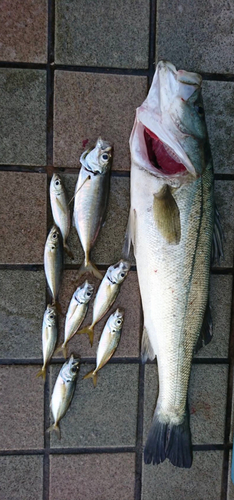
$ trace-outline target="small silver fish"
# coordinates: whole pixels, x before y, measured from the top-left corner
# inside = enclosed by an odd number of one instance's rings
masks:
[[[63,262],[63,249],[61,233],[58,227],[54,225],[50,231],[46,241],[44,252],[44,267],[46,278],[53,300],[53,305],[56,302],[58,295],[62,272]]]
[[[44,314],[42,328],[42,344],[43,360],[43,364],[42,369],[38,372],[37,377],[42,376],[44,381],[46,377],[46,369],[49,362],[53,354],[57,340],[57,315],[55,306],[48,304],[46,310]]]
[[[109,143],[99,138],[95,147],[91,150],[85,151],[80,157],[81,167],[75,190],[74,213],[73,219],[85,254],[85,260],[79,271],[80,275],[86,272],[92,272],[97,278],[102,279],[102,275],[90,261],[89,254],[94,245],[103,221],[107,205],[109,193],[109,185],[110,171],[112,156],[112,149]]]
[[[79,368],[79,360],[74,358],[73,353],[69,359],[63,365],[60,371],[55,384],[52,395],[50,405],[54,420],[54,424],[47,429],[48,432],[55,431],[60,439],[61,435],[59,424],[60,421],[67,411],[73,397],[74,392]]]
[[[73,256],[66,242],[70,229],[70,212],[67,199],[66,190],[58,173],[54,173],[51,180],[50,185],[50,200],[52,213],[55,224],[59,227],[63,240],[63,245],[64,249],[68,254],[69,256],[73,257]]]
[[[79,334],[86,333],[89,335],[90,342],[91,346],[93,344],[94,328],[95,326],[107,312],[110,308],[116,299],[120,290],[120,287],[127,275],[129,271],[130,267],[130,263],[121,259],[118,263],[109,267],[100,285],[95,298],[93,306],[93,313],[92,324],[84,328],[78,332]]]
[[[96,366],[95,370],[92,370],[82,378],[86,379],[91,377],[93,380],[94,387],[96,387],[97,381],[97,373],[109,360],[113,355],[119,343],[122,330],[123,319],[123,313],[118,308],[108,319],[103,330],[99,343],[97,351],[96,362]]]
[[[66,316],[65,325],[64,342],[58,350],[63,350],[64,357],[66,358],[66,346],[68,342],[75,334],[79,328],[85,317],[88,309],[88,304],[92,296],[94,288],[90,283],[86,280],[82,285],[78,287],[74,293],[70,302]]]

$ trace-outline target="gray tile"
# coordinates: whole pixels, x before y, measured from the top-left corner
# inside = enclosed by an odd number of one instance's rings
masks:
[[[109,311],[101,321],[95,326],[94,341],[93,347],[90,346],[88,336],[86,335],[77,335],[68,343],[68,353],[77,352],[82,358],[95,357],[99,339],[108,317],[115,311],[117,307],[121,308],[125,313],[122,333],[120,342],[114,357],[139,357],[139,343],[141,311],[140,302],[140,297],[136,272],[134,271],[130,273],[121,287],[120,292],[115,302]],[[85,278],[84,276],[77,280],[77,271],[67,270],[64,273],[59,297],[59,301],[62,306],[62,310],[65,316],[71,298],[77,286],[83,282]],[[100,281],[92,277],[87,275],[90,283],[95,284],[95,290],[89,308],[87,315],[82,326],[91,324],[92,320],[92,306]],[[63,341],[65,317],[61,317],[59,323],[59,346]],[[61,356],[60,352],[57,356]]]
[[[219,264],[216,263],[215,267],[233,267],[233,244],[234,222],[234,218],[232,215],[234,212],[234,185],[233,181],[215,181],[215,198],[216,204],[220,214],[220,218],[223,229],[225,241],[223,246],[224,248],[224,258],[221,258]]]
[[[1,118],[2,123],[0,134],[0,163],[4,164],[37,165],[45,165],[46,161],[46,71],[38,70],[1,68],[0,71],[0,99],[2,103]]]
[[[64,64],[75,64],[85,66],[94,66],[136,68],[148,68],[148,60],[149,20],[149,0],[143,2],[136,0],[133,2],[127,0],[119,5],[113,0],[109,0],[108,5],[108,9],[104,0],[99,1],[98,3],[92,0],[68,0],[64,1],[58,0],[56,3],[56,62]]]
[[[90,147],[96,142],[99,136],[108,141],[114,146],[113,170],[130,170],[129,137],[133,126],[135,115],[135,110],[145,99],[147,91],[147,78],[139,76],[117,75],[61,71],[55,71],[54,130],[54,165],[61,167],[80,167],[79,159],[85,148]],[[87,146],[83,145],[88,141]]]
[[[25,455],[23,456],[4,456],[0,457],[0,475],[1,479],[0,484],[0,500],[33,500],[42,500],[43,496],[43,456],[29,456]]]
[[[0,224],[1,228],[0,251],[0,262],[3,264],[42,264],[47,230],[46,220],[47,204],[47,179],[46,174],[1,171],[0,174],[1,192],[0,203]]]
[[[7,0],[7,9],[4,3],[1,4],[1,21],[0,44],[0,59],[3,61],[9,61],[43,63],[47,63],[47,0],[25,0],[22,2],[11,0]]]
[[[53,454],[50,458],[50,500],[70,500],[74,498],[78,500],[90,499],[101,500],[134,500],[135,466],[135,455],[130,453],[118,454],[105,454],[71,455],[63,455],[57,456]]]
[[[232,295],[232,276],[218,275],[211,275],[210,298],[211,312],[213,324],[213,337],[210,343],[199,350],[195,357],[205,357],[203,358],[212,357],[228,357],[229,343]]]
[[[224,437],[224,433],[226,406],[228,367],[227,365],[193,365],[192,368],[189,392],[190,424],[193,444],[200,444],[223,443]],[[144,413],[145,417],[144,426],[144,439],[145,441],[151,424],[153,413],[155,408],[158,389],[158,384],[157,373],[153,365],[146,365],[145,388],[145,404]]]
[[[208,131],[213,159],[215,173],[234,173],[234,147],[232,138],[234,126],[234,82],[225,82],[203,81],[203,97]]]
[[[43,448],[44,442],[43,422],[44,418],[44,385],[42,379],[36,379],[36,375],[39,370],[39,366],[0,366],[0,393],[1,401],[0,428],[5,430],[0,434],[0,450],[8,450],[39,449]]]
[[[1,270],[0,275],[1,286],[0,295],[0,315],[1,333],[0,358],[10,359],[11,358],[36,358],[41,356],[41,336],[42,322],[45,305],[45,280],[43,271],[40,272]]]
[[[223,0],[219,3],[215,2],[204,3],[199,0],[192,2],[180,1],[179,3],[175,0],[162,0],[158,2],[157,25],[156,56],[157,60],[166,59],[170,61],[180,69],[184,69],[198,72],[223,73],[232,73],[234,62],[234,41],[232,33],[232,21],[234,14],[234,6],[232,2],[227,2]]]
[[[158,466],[148,465],[143,465],[143,491],[142,500],[215,500],[221,499],[222,464],[223,460],[223,451],[203,451],[201,452],[194,452],[193,459],[193,463],[191,469],[181,469],[173,466],[167,460]]]
[[[128,219],[130,191],[129,190],[129,178],[113,177],[111,179],[109,200],[105,223],[101,228],[96,242],[91,254],[91,260],[97,264],[112,264],[121,258],[122,248]],[[84,257],[84,253],[81,246],[77,232],[74,226],[72,225],[68,241],[68,243],[74,255],[74,263],[82,264]],[[63,176],[64,184],[67,190],[69,201],[74,195],[76,182],[78,175],[68,174]],[[65,255],[65,259],[67,263],[71,263],[71,259]],[[71,204],[71,212],[73,215],[73,201]]]
[[[51,447],[78,447],[111,446],[134,446],[136,438],[138,387],[138,365],[132,364],[128,365],[122,364],[107,364],[100,372],[95,390],[91,379],[82,380],[83,376],[91,370],[95,365],[86,364],[81,366],[75,393],[71,406],[67,413],[61,422],[61,442],[52,432],[51,441]],[[59,366],[52,366],[51,370],[52,374],[52,387],[59,371]]]

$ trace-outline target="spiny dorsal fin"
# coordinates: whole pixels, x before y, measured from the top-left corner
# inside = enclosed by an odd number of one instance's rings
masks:
[[[213,265],[215,261],[220,261],[220,258],[224,256],[223,251],[223,247],[224,235],[220,220],[220,216],[216,205],[215,203],[214,212],[214,224],[213,237],[211,255],[211,262]]]
[[[181,232],[180,214],[179,209],[175,200],[168,185],[164,185],[158,194],[154,194],[153,207],[153,214],[155,222],[159,231],[166,241],[170,244],[177,244],[180,242]]]

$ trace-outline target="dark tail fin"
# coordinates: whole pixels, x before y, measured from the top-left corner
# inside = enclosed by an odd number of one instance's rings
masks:
[[[40,377],[41,375],[43,378],[44,383],[46,379],[46,367],[43,366],[41,370],[37,373],[36,377]]]
[[[187,412],[185,418],[182,424],[178,425],[163,424],[159,422],[156,416],[154,417],[145,447],[144,456],[144,460],[146,464],[153,462],[153,464],[158,464],[168,458],[173,465],[182,468],[190,468],[192,464],[192,450],[191,437],[188,416]]]
[[[166,457],[165,449],[166,447],[167,428],[167,424],[162,424],[164,423],[159,422],[157,416],[154,416],[152,424],[149,432],[144,451],[144,461],[147,465],[153,462],[153,464],[158,464],[164,461]]]
[[[166,457],[170,460],[172,464],[178,467],[185,468],[190,468],[192,464],[192,449],[191,436],[188,417],[188,413],[187,412],[185,418],[182,424],[169,427],[168,442],[166,450]]]

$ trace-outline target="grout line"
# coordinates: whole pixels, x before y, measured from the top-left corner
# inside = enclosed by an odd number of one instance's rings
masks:
[[[144,381],[145,365],[140,361],[139,368],[139,375],[138,398],[137,422],[137,428],[136,451],[136,458],[135,475],[136,473],[135,482],[135,500],[141,500],[142,484],[142,462],[143,440],[144,413]]]
[[[26,359],[18,358],[0,358],[0,365],[3,366],[19,365],[23,366],[34,365],[42,365],[42,358],[30,358]],[[225,365],[229,364],[229,358],[194,358],[191,364],[214,365]],[[112,357],[108,362],[108,364],[141,364],[141,357]],[[95,364],[96,360],[96,357],[80,357],[80,364]],[[54,365],[64,363],[65,361],[63,357],[50,359],[50,365]],[[146,365],[155,365],[155,360],[151,361],[147,360]]]
[[[150,76],[151,69],[141,68],[137,69],[133,68],[121,68],[90,66],[85,66],[61,64],[57,64],[50,61],[50,65],[52,66],[54,70],[62,71],[79,72],[87,72],[103,74],[114,74],[136,76]],[[19,69],[27,69],[46,70],[48,66],[46,63],[34,63],[20,62],[4,61],[0,61],[0,68]],[[207,81],[230,82],[234,82],[234,73],[212,73],[200,72],[203,80]],[[150,34],[154,32],[153,22],[155,24],[152,15],[150,23]],[[150,1],[154,10],[154,0]],[[156,8],[155,11],[155,20],[156,18]],[[155,48],[154,53],[155,55]],[[54,37],[54,31],[53,34]]]
[[[231,321],[229,341],[229,361],[230,359],[228,378],[227,397],[226,406],[225,433],[224,440],[225,444],[229,443],[231,427],[232,411],[233,389],[234,360],[234,282],[232,285],[232,298],[231,317]],[[222,481],[222,485],[221,500],[227,500],[228,488],[229,462],[229,450],[227,447],[224,452],[223,464]]]
[[[149,72],[148,85],[150,88],[155,71],[155,64],[156,42],[156,24],[157,4],[157,0],[150,0],[150,9],[149,30]]]
[[[65,455],[74,454],[105,454],[128,453],[135,453],[135,446],[114,446],[110,447],[76,447],[72,448],[70,447],[52,448],[48,448],[48,459],[50,455],[54,455],[67,454]],[[26,449],[22,450],[0,450],[0,456],[9,456],[30,455],[43,455],[45,450],[43,449]]]

